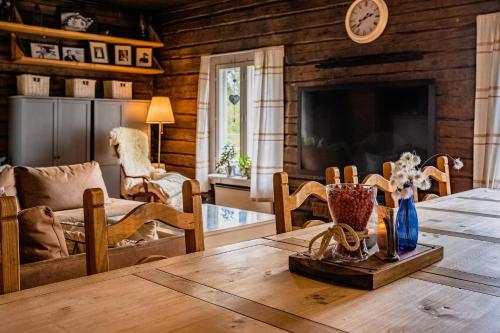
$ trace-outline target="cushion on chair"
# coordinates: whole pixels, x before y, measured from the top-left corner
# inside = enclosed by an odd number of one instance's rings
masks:
[[[44,260],[59,258],[68,256],[68,252],[64,237],[63,231],[61,225],[56,221],[52,212],[47,206],[38,206],[21,211],[18,215],[20,247],[20,259],[21,263],[26,263]]]
[[[100,188],[103,190],[105,202],[109,202],[107,191],[99,165],[96,161],[86,163],[64,166],[38,168],[26,167],[16,167],[15,172],[18,194],[21,205],[24,209],[36,206],[48,206],[55,211],[79,208],[83,207],[83,194],[86,189],[91,188]]]
[[[149,176],[153,168],[149,159],[149,141],[147,135],[143,132],[139,130],[130,128],[121,127],[115,128],[110,132],[110,146],[118,146],[117,148],[118,156],[124,172],[128,176],[132,177],[141,176]]]
[[[160,199],[164,203],[169,205],[173,207],[177,210],[182,211],[183,209],[182,185],[188,178],[178,173],[172,172],[168,172],[163,174],[163,178],[156,177],[149,182],[148,186],[148,190],[156,194]]]

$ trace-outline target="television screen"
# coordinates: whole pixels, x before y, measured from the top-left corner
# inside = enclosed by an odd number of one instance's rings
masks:
[[[396,161],[401,153],[407,151],[414,151],[423,158],[434,154],[434,107],[435,89],[433,81],[406,81],[339,86],[300,88],[299,93],[300,118],[299,165],[302,172],[314,174],[324,174],[325,169],[330,166],[335,166],[341,169],[347,165],[356,165],[361,176],[371,173],[381,173],[383,161]]]

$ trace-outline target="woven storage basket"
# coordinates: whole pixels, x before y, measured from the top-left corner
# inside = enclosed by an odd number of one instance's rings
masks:
[[[65,86],[65,95],[68,97],[93,98],[95,97],[95,90],[96,80],[73,78],[75,79],[66,79]]]
[[[132,82],[118,81],[104,81],[104,98],[125,99],[132,99]]]
[[[32,96],[49,96],[50,86],[50,77],[44,76],[35,75],[27,74],[17,75],[17,91],[19,95]]]

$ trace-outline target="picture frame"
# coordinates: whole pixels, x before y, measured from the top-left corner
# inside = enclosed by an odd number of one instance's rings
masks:
[[[108,64],[109,62],[107,44],[103,42],[91,42],[93,41],[89,42],[90,56],[91,62],[94,63]]]
[[[115,45],[114,48],[114,61],[115,65],[119,65],[130,66],[132,65],[132,47],[127,45]]]
[[[31,56],[31,57],[36,58],[46,59],[53,60],[60,60],[59,46],[55,44],[51,44],[35,42],[30,42]]]
[[[153,52],[152,48],[144,47],[137,47],[136,50],[136,67],[152,67],[153,61]]]
[[[76,47],[67,47],[63,46],[62,49],[62,55],[61,53],[62,60],[66,61],[81,62],[85,62],[85,50],[84,48]]]

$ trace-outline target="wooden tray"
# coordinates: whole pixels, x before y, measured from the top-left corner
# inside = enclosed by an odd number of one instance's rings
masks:
[[[328,259],[317,261],[310,259],[307,252],[289,256],[289,269],[291,272],[315,278],[348,285],[356,288],[373,290],[390,283],[424,268],[442,259],[443,257],[443,247],[435,245],[419,244],[415,250],[400,255],[401,260],[391,263],[384,262],[375,255],[372,255],[365,261],[357,263],[336,263]]]

